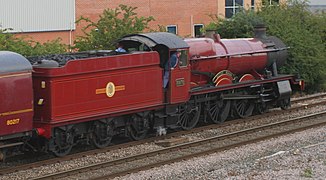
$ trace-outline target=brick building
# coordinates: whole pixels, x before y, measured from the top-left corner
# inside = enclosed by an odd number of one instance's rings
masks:
[[[37,41],[43,42],[60,37],[64,43],[71,44],[78,35],[82,35],[81,29],[83,24],[78,25],[74,22],[81,16],[87,17],[94,21],[96,21],[105,8],[116,8],[119,4],[123,4],[134,7],[138,7],[135,12],[140,16],[152,16],[156,19],[149,26],[154,29],[161,25],[166,27],[169,32],[175,33],[181,36],[189,36],[193,37],[198,34],[200,28],[211,21],[209,14],[217,14],[222,17],[231,17],[239,8],[239,4],[245,8],[254,8],[260,6],[261,0],[180,0],[176,1],[170,0],[84,0],[33,0],[28,4],[24,4],[19,0],[1,0],[8,3],[4,3],[0,12],[0,27],[7,28],[9,27],[14,29],[13,33],[17,33],[18,36],[27,35]],[[8,13],[11,8],[15,8],[15,11],[21,11],[8,17]],[[28,17],[30,19],[23,19]]]

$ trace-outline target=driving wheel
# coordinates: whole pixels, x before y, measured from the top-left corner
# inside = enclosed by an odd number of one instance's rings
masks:
[[[187,130],[194,128],[197,124],[199,120],[201,109],[201,108],[200,104],[192,103],[189,102],[179,106],[179,110],[178,123],[181,127],[182,129]]]
[[[235,100],[233,106],[234,111],[237,116],[241,118],[245,118],[251,116],[254,108],[254,103],[253,103],[247,99],[243,99],[239,100]]]
[[[229,114],[230,108],[230,101],[217,100],[215,101],[211,101],[209,105],[208,111],[208,115],[210,119],[211,119],[213,123],[223,123],[227,118]]]

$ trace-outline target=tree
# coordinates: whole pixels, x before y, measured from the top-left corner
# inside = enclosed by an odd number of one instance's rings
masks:
[[[326,31],[325,16],[319,14],[315,14],[309,11],[307,3],[296,0],[288,1],[289,5],[273,6],[269,6],[265,7],[256,14],[265,21],[268,26],[268,34],[279,37],[286,44],[290,47],[289,53],[289,57],[285,66],[281,68],[281,72],[288,73],[299,73],[306,82],[308,86],[307,91],[314,91],[325,90],[326,86],[326,70],[325,72],[326,64],[326,46],[325,35]]]
[[[93,22],[88,18],[82,17],[76,22],[85,22],[88,24],[82,29],[85,36],[81,36],[76,39],[75,43],[75,47],[80,51],[98,49],[112,49],[116,41],[124,35],[142,32],[143,30],[148,29],[148,23],[155,19],[152,17],[137,17],[137,15],[134,11],[138,7],[131,7],[124,5],[119,5],[119,7],[112,9],[105,9],[97,22]]]
[[[250,11],[244,11],[237,14],[230,19],[224,19],[212,20],[216,25],[218,33],[220,33],[223,38],[253,37],[252,31],[254,26],[258,23],[263,23],[268,27],[267,34],[272,36],[276,36],[282,40],[286,45],[290,47],[289,52],[289,57],[286,64],[280,68],[281,73],[300,74],[302,78],[306,81],[307,89],[309,91],[317,91],[326,89],[326,38],[326,17],[325,13],[319,14],[315,14],[309,11],[307,7],[307,3],[297,0],[289,0],[287,4],[283,4],[278,6],[274,5],[268,5],[261,8],[258,12]]]
[[[34,41],[25,37],[17,37],[12,34],[5,32],[8,30],[6,29],[0,29],[0,50],[4,51],[12,51],[21,54],[25,56],[30,56],[48,54],[53,54],[66,52],[66,46],[62,44],[60,39],[58,39],[41,44],[41,43]]]
[[[226,19],[219,17],[216,15],[210,15],[213,21],[207,25],[205,27],[204,31],[207,30],[215,30],[219,33],[221,37],[226,38],[241,38],[252,37],[254,28],[253,27],[257,24],[262,24],[263,20],[259,17],[258,17],[254,11],[245,11],[244,9],[238,13],[231,18],[230,19]]]

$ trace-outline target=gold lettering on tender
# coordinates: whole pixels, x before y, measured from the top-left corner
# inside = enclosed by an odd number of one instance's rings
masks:
[[[7,124],[8,126],[12,125],[19,124],[20,120],[18,117],[17,119],[15,119],[7,120]]]

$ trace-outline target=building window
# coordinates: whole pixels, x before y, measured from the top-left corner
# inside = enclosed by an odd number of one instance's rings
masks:
[[[238,12],[239,12],[240,8],[243,7],[243,0],[225,0],[225,16],[226,18],[230,18]]]
[[[251,0],[251,9],[254,10],[255,8],[255,0]]]
[[[175,25],[169,25],[166,27],[166,31],[170,33],[177,34],[177,26]]]
[[[263,5],[266,5],[266,3],[268,3],[267,6],[268,5],[279,4],[279,0],[269,0],[267,1],[263,1]]]
[[[200,37],[202,35],[201,30],[204,26],[203,24],[195,24],[194,27],[194,37]]]

